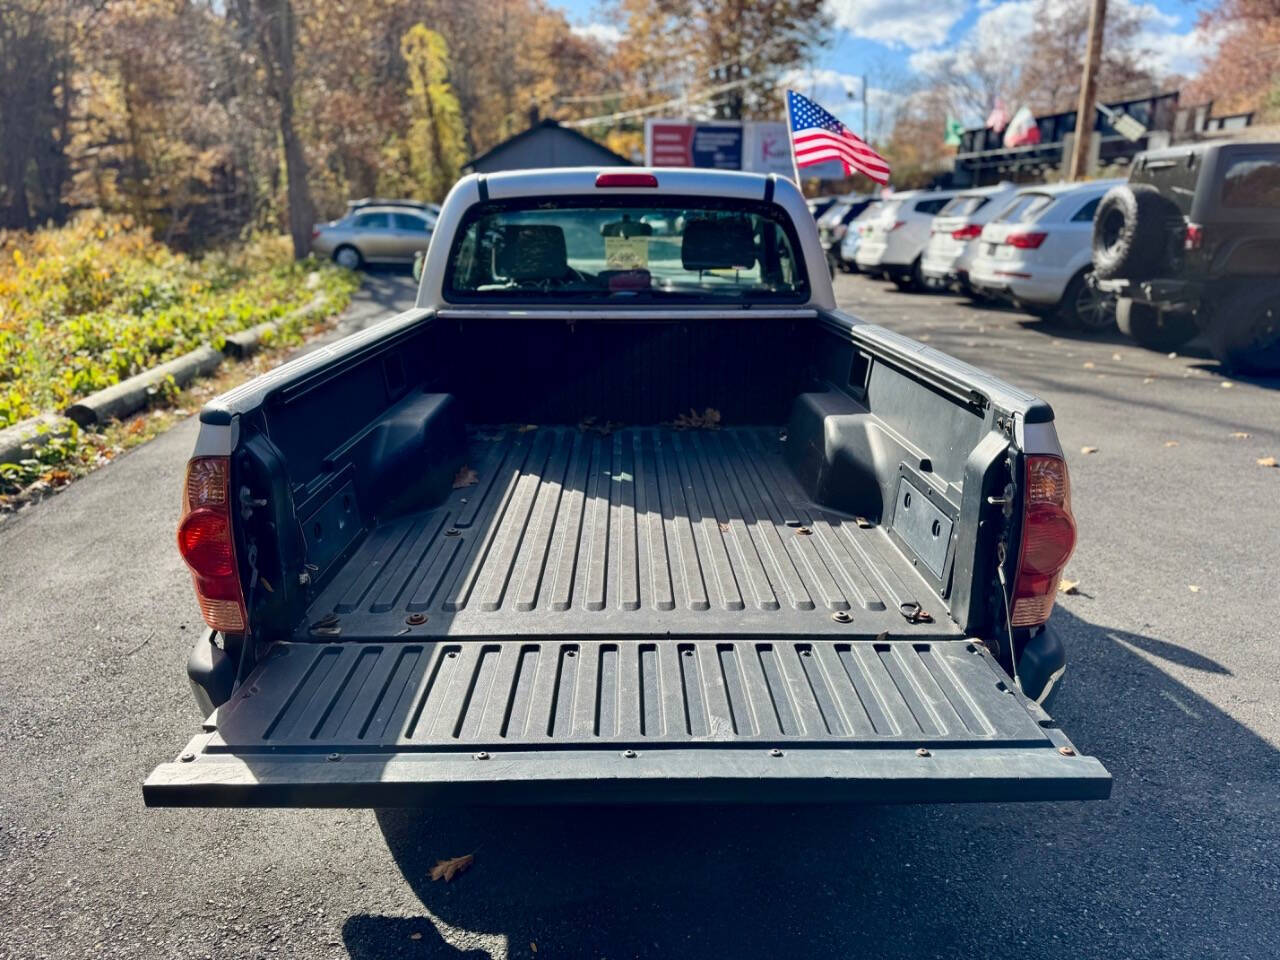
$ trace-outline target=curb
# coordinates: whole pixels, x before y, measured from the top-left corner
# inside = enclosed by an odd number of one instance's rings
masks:
[[[274,334],[286,322],[305,318],[323,308],[326,302],[324,295],[317,295],[311,302],[289,314],[275,320],[267,321],[250,328],[227,336],[223,351],[228,356],[238,359],[244,359],[255,353],[261,348],[264,337]]]
[[[70,432],[71,423],[60,415],[51,413],[45,413],[18,422],[0,430],[0,463],[17,463],[24,459],[29,459],[33,449],[42,446],[55,437],[63,436]]]
[[[184,386],[200,375],[206,375],[216,370],[223,360],[222,353],[206,345],[166,363],[131,377],[119,383],[84,398],[66,409],[65,414],[83,428],[112,419],[121,419],[144,407],[161,385],[171,376],[178,387]]]

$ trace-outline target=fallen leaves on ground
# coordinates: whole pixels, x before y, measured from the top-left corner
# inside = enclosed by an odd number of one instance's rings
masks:
[[[1167,448],[1180,446],[1178,441],[1171,440],[1165,442],[1164,445]]]
[[[1098,453],[1099,448],[1094,446],[1083,446],[1081,449],[1081,453],[1086,455]]]
[[[1122,359],[1121,355],[1118,353],[1113,353],[1112,360],[1117,361],[1123,360]]]
[[[1197,585],[1188,585],[1189,592],[1197,593],[1200,591],[1200,587]]]
[[[676,429],[718,429],[721,422],[721,414],[717,409],[708,407],[700,414],[691,407],[688,414],[680,414],[671,425]]]
[[[1142,382],[1144,384],[1149,384],[1154,382],[1154,378],[1150,377],[1145,377]]]
[[[474,863],[474,853],[440,861],[430,870],[430,877],[433,882],[442,879],[449,883],[458,874],[468,869]]]
[[[1258,466],[1269,468],[1275,468],[1280,467],[1280,461],[1277,461],[1277,457],[1272,456],[1260,458],[1256,461]]]
[[[424,935],[420,932],[415,931],[409,935],[409,939],[416,941],[421,940]]]
[[[1095,365],[1092,361],[1087,361],[1083,363],[1083,369],[1094,369]]]
[[[53,487],[60,487],[70,483],[73,478],[72,474],[69,470],[59,468],[48,471],[40,477],[41,480]]]
[[[1079,592],[1078,588],[1080,582],[1061,578],[1059,584],[1058,590],[1065,595],[1077,595]]]
[[[1235,385],[1229,381],[1223,381],[1220,385],[1223,389],[1231,388]]]
[[[452,488],[457,489],[464,488],[478,483],[478,476],[475,470],[463,465],[458,471],[453,480]]]
[[[1229,435],[1234,439],[1251,439],[1251,434],[1241,431],[1235,431]]]
[[[719,528],[722,533],[726,533],[730,532],[730,524],[726,522],[719,522]]]

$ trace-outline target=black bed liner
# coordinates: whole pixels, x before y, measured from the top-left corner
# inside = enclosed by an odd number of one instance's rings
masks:
[[[981,645],[962,640],[702,640],[452,641],[352,644],[280,643],[175,761],[157,767],[143,789],[150,805],[378,806],[432,802],[657,801],[779,801],[848,800],[901,802],[1102,798],[1110,792],[1110,777],[1095,758],[1080,757],[1044,713],[1011,688]]]
[[[926,637],[958,634],[928,586],[880,527],[810,502],[783,457],[779,426],[680,431],[669,427],[629,428],[608,432],[570,427],[472,428],[466,466],[476,474],[476,484],[455,489],[440,507],[378,524],[325,587],[298,629],[302,640],[318,621],[345,640],[389,639],[408,633],[417,636],[619,635],[640,636],[812,635],[875,636],[887,630]],[[915,601],[934,614],[935,623],[907,624],[900,612],[901,604]],[[426,620],[405,628],[410,614]]]

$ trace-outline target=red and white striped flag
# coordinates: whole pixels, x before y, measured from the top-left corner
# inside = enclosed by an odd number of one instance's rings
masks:
[[[863,140],[851,132],[833,115],[809,99],[792,91],[787,91],[787,102],[794,156],[797,168],[834,160],[840,160],[846,176],[858,171],[884,186],[889,182],[890,165]]]

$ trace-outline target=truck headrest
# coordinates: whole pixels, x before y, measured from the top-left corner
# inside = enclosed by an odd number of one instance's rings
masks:
[[[516,281],[531,281],[563,278],[568,271],[565,234],[560,226],[549,224],[510,224],[503,227],[503,241],[497,256],[497,265],[499,273]]]
[[[752,226],[748,220],[741,218],[709,219],[690,219],[684,227],[681,249],[682,266],[687,270],[699,270],[741,268],[745,269],[753,266],[756,261],[756,250]]]

